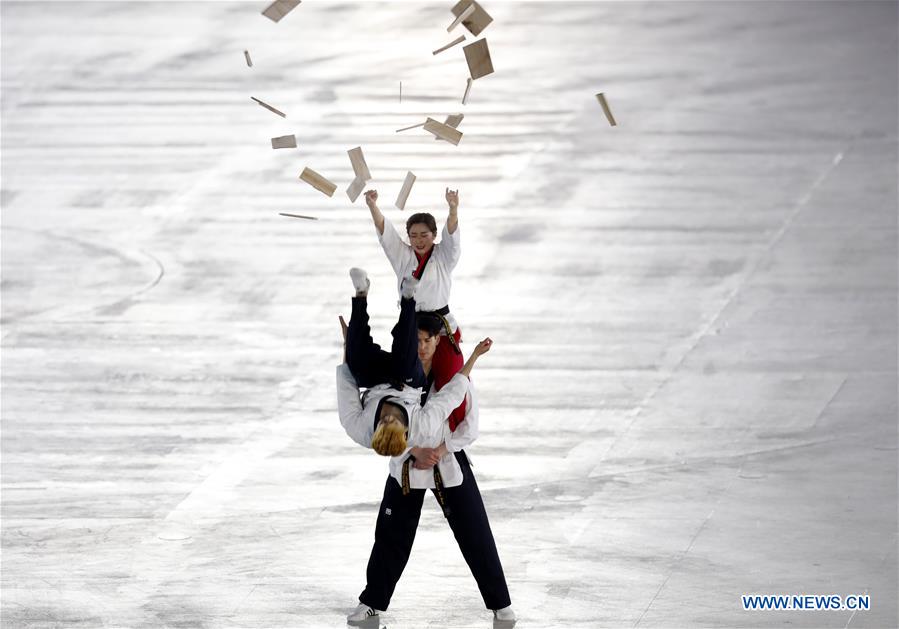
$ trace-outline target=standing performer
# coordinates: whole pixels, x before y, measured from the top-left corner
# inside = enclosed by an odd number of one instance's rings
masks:
[[[405,277],[412,276],[422,281],[416,293],[417,308],[420,312],[432,312],[443,324],[441,334],[446,342],[440,343],[433,358],[432,367],[435,387],[438,391],[462,368],[461,331],[448,306],[452,283],[452,272],[458,262],[461,252],[458,219],[458,192],[447,189],[445,194],[449,211],[439,244],[434,242],[437,236],[436,219],[429,213],[417,213],[410,216],[406,223],[406,230],[411,246],[403,242],[393,225],[385,219],[377,205],[378,194],[376,190],[367,190],[365,196],[381,245],[396,274],[399,288]],[[453,431],[463,420],[465,413],[464,401],[450,416],[450,427]]]
[[[471,389],[466,418],[457,431],[449,431],[447,417],[463,396],[476,358],[490,350],[492,340],[481,341],[461,370],[441,391],[430,394],[424,408],[417,408],[423,374],[419,354],[415,352],[415,281],[403,281],[400,319],[393,330],[393,353],[384,352],[373,342],[368,324],[367,293],[370,284],[363,270],[354,269],[350,272],[356,291],[350,323],[345,330],[346,345],[345,364],[338,367],[337,378],[339,420],[350,437],[359,444],[393,456],[377,520],[374,543],[367,568],[367,584],[359,599],[360,603],[348,617],[348,622],[359,622],[378,615],[380,610],[386,610],[411,552],[426,489],[431,489],[439,502],[486,604],[498,620],[515,621],[509,594],[487,515],[467,456],[462,449],[477,437],[477,405]],[[371,387],[360,401],[357,384]],[[428,332],[418,331],[419,339]]]

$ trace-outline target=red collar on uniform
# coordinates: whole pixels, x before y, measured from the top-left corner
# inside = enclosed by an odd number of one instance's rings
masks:
[[[413,251],[418,261],[418,265],[416,269],[412,274],[416,279],[420,279],[429,260],[434,250],[433,245],[430,250],[423,256],[420,256],[417,252]]]

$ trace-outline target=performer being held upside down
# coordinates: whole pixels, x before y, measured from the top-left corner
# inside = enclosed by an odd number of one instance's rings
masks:
[[[435,347],[429,331],[416,328],[415,297],[418,281],[409,277],[401,283],[401,312],[393,333],[392,352],[386,352],[372,341],[367,308],[368,277],[361,269],[350,270],[356,292],[350,322],[345,331],[345,363],[337,368],[338,409],[342,426],[354,441],[392,459],[377,519],[374,542],[367,568],[367,585],[359,597],[360,605],[347,617],[350,622],[363,621],[386,609],[410,555],[426,489],[433,490],[477,583],[486,607],[500,620],[514,620],[508,589],[480,493],[464,448],[476,438],[478,408],[468,378],[478,357],[489,351],[493,342],[488,338],[479,343],[460,371],[439,391],[430,391],[424,406],[420,406],[422,389],[427,383],[420,356],[428,360]],[[449,429],[448,417],[468,394],[467,413],[455,431]],[[421,325],[434,327],[433,318],[421,317]],[[358,386],[369,388],[360,400]]]

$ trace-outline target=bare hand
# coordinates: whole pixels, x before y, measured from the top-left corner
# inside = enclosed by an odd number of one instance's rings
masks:
[[[377,207],[376,205],[378,198],[378,194],[377,190],[371,189],[365,192],[365,200],[369,208],[373,209]]]
[[[458,194],[458,190],[450,190],[447,186],[445,196],[446,200],[451,211],[458,209],[458,203],[459,199]]]
[[[348,328],[348,327],[342,315],[339,315],[339,320],[341,327],[344,343],[346,343]]]
[[[493,341],[488,337],[479,343],[473,350],[473,355],[480,356],[486,353],[491,349]]]
[[[410,451],[412,455],[416,459],[413,465],[417,469],[430,469],[439,461],[440,457],[437,449],[433,448],[414,447]]]

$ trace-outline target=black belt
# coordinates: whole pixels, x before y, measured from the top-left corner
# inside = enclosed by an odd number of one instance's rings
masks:
[[[454,337],[453,331],[446,317],[449,313],[449,307],[447,305],[437,310],[429,311],[422,311],[423,314],[431,314],[436,316],[441,320],[450,344],[456,354],[462,354],[461,348],[459,346]]]
[[[443,511],[445,517],[449,517],[451,512],[450,508],[446,504],[444,492],[444,487],[441,474],[436,463],[433,468],[435,487],[434,491],[438,501]],[[410,456],[403,462],[402,475],[402,491],[403,495],[408,495],[411,489],[409,477],[409,467],[415,460],[414,456]]]

